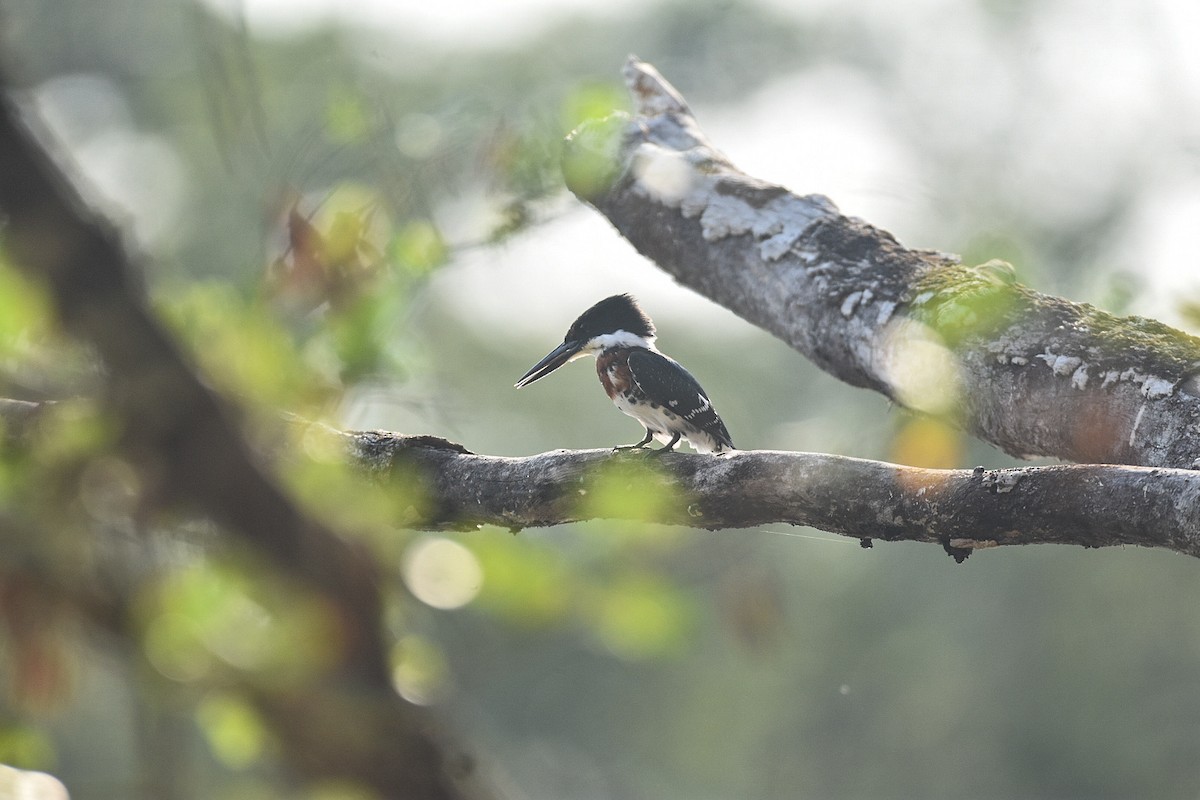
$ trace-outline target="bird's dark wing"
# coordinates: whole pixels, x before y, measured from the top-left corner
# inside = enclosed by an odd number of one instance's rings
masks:
[[[648,397],[661,399],[666,404],[663,408],[678,415],[695,427],[709,434],[717,442],[733,448],[731,437],[704,390],[690,373],[679,363],[657,352],[636,349],[629,355],[628,363],[632,378]]]

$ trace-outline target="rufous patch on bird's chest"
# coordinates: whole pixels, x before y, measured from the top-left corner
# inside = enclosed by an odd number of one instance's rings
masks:
[[[618,348],[601,353],[597,358],[597,372],[601,382],[608,396],[612,398],[627,394],[633,385],[633,381],[628,364],[629,348]]]

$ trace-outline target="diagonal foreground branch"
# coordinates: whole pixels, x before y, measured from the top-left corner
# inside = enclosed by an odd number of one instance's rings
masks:
[[[782,339],[825,370],[852,385],[874,389],[907,407],[948,416],[964,429],[1014,455],[1049,455],[1073,461],[1190,468],[1200,455],[1200,340],[1148,319],[1112,316],[1095,308],[1038,293],[1014,282],[1010,266],[997,261],[970,268],[947,254],[903,248],[890,233],[841,214],[830,200],[820,195],[801,196],[741,172],[705,138],[683,98],[649,65],[632,58],[624,70],[637,113],[587,125],[571,137],[563,166],[571,189],[601,212],[640,251],[681,282]]]
[[[106,399],[120,433],[124,456],[139,469],[150,494],[164,505],[200,511],[320,595],[341,620],[344,644],[328,670],[307,686],[254,684],[245,687],[274,726],[285,753],[300,773],[323,779],[349,779],[370,786],[379,796],[450,800],[469,796],[456,749],[449,746],[429,712],[402,701],[393,688],[376,566],[366,551],[303,513],[259,466],[222,400],[201,381],[148,308],[133,265],[114,229],[87,208],[67,178],[43,151],[10,97],[0,97],[0,213],[4,217],[3,246],[12,263],[47,286],[64,328],[93,347],[106,366]],[[35,410],[28,404],[5,402],[0,412],[20,426],[29,423]]]
[[[1200,557],[1200,471],[1112,465],[1066,465],[994,470],[932,470],[833,455],[771,451],[738,451],[719,457],[685,454],[615,453],[611,450],[555,451],[527,457],[480,456],[440,439],[375,431],[344,434],[357,462],[380,474],[398,470],[410,478],[414,473],[427,493],[424,516],[404,523],[430,529],[492,524],[514,528],[545,526],[598,517],[639,518],[700,528],[742,528],[781,523],[804,525],[857,538],[940,543],[959,559],[977,547],[1046,543],[1100,547],[1127,545],[1158,547]],[[587,501],[598,475],[616,477],[618,491],[649,492],[666,500],[658,505],[597,507]]]

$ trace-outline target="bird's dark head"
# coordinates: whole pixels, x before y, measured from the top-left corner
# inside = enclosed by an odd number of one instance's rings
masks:
[[[575,358],[596,354],[608,348],[620,346],[632,346],[651,347],[655,338],[655,329],[651,320],[641,309],[634,298],[626,293],[603,299],[581,314],[569,328],[562,343],[527,372],[515,385],[519,388],[535,381]]]
[[[654,339],[655,331],[653,323],[640,307],[633,297],[627,294],[619,294],[601,300],[578,317],[567,332],[564,341],[587,341],[606,334],[616,334],[622,331],[649,340]]]

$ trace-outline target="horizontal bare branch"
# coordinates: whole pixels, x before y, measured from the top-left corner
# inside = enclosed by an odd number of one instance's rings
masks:
[[[904,248],[890,233],[841,214],[828,197],[798,194],[742,173],[706,139],[682,97],[649,65],[631,58],[624,73],[634,99],[635,114],[586,125],[572,135],[563,166],[572,190],[600,211],[640,251],[676,279],[773,334],[843,381],[882,392],[904,406],[949,417],[964,429],[1014,455],[1049,455],[1068,460],[1190,468],[1200,455],[1200,340],[1149,319],[1113,316],[1095,308],[1038,293],[1016,282],[1010,266],[998,261],[967,267],[948,254]]]
[[[526,457],[481,456],[441,439],[373,431],[344,434],[358,462],[379,475],[398,470],[410,479],[415,474],[427,493],[421,518],[404,520],[405,524],[429,529],[462,528],[487,523],[517,529],[602,517],[635,518],[708,529],[739,528],[782,523],[808,526],[856,538],[939,543],[959,559],[975,548],[1040,543],[1072,544],[1092,548],[1125,545],[1160,547],[1200,557],[1200,471],[1112,465],[1063,465],[991,470],[933,470],[825,454],[770,451],[738,451],[717,457],[676,453],[559,450]],[[661,498],[661,502],[594,503],[591,494],[605,485],[619,496]]]

